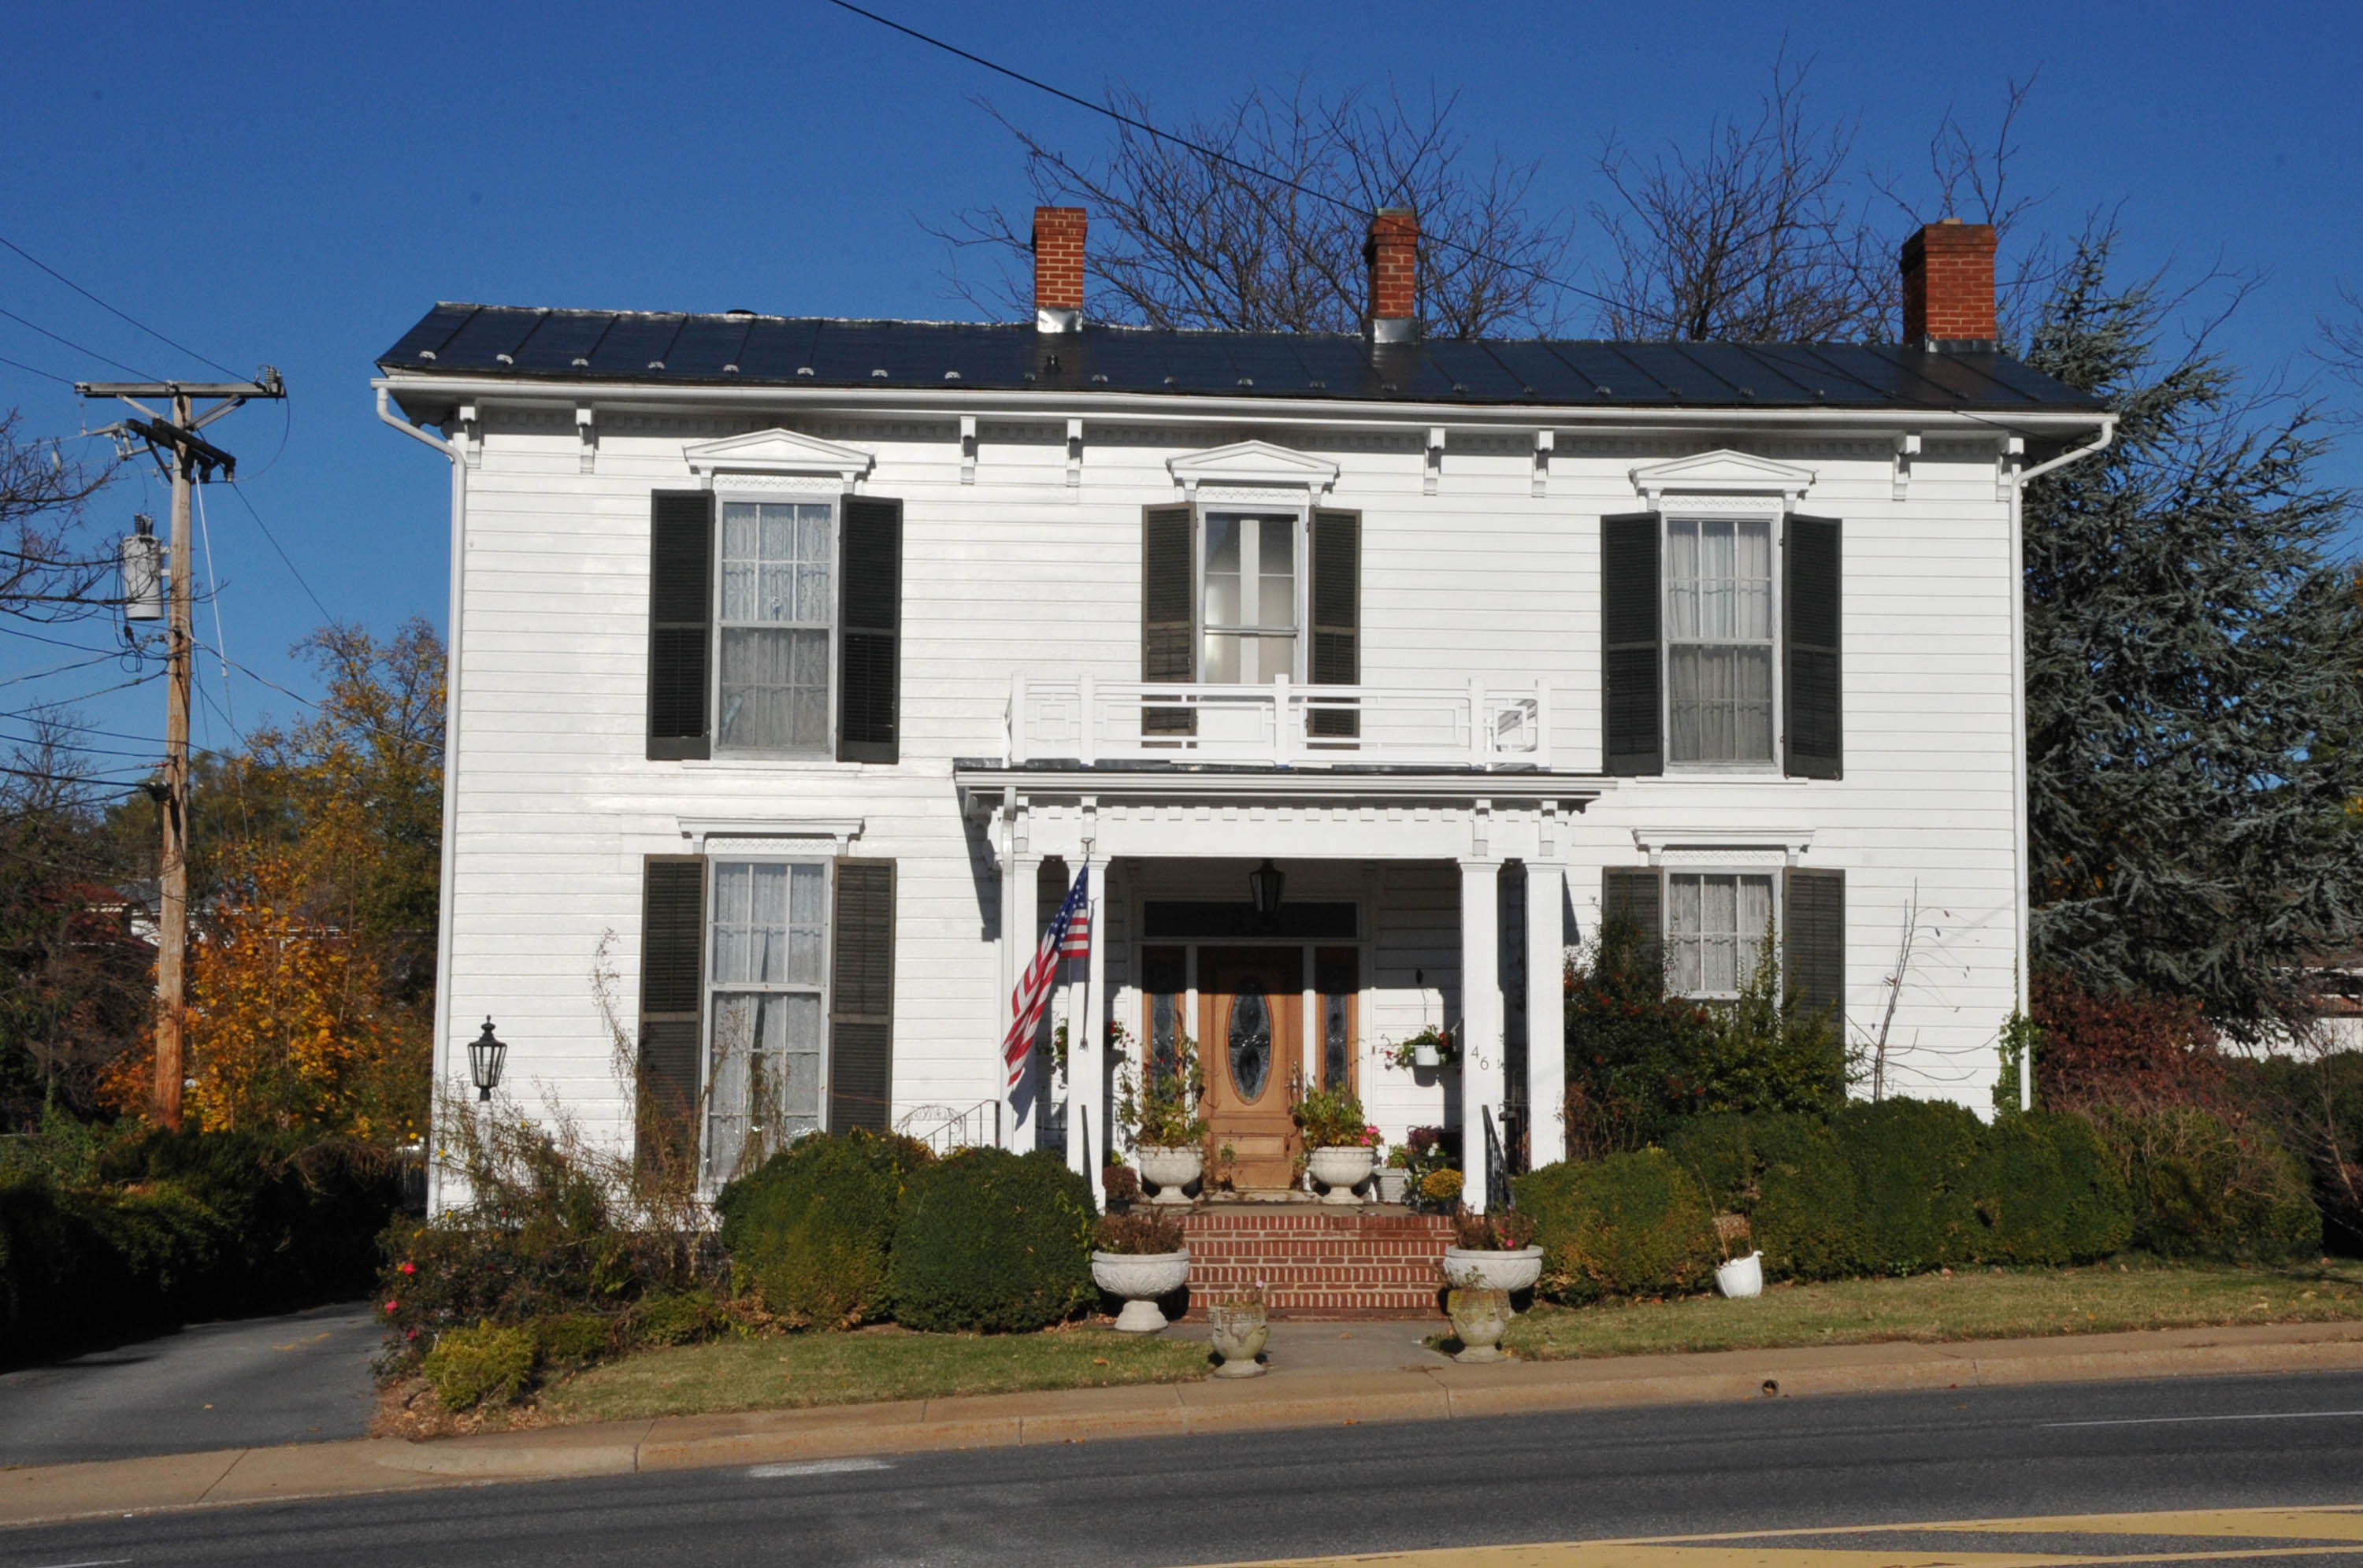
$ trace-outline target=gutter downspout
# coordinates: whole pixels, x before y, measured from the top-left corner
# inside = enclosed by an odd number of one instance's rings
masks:
[[[466,465],[461,443],[431,436],[391,411],[389,389],[377,389],[377,416],[383,423],[444,455],[449,461],[451,476],[450,589],[448,615],[444,753],[438,881],[438,977],[433,1011],[431,1093],[447,1080],[450,1041],[449,1001],[453,941],[454,834],[460,716],[460,686],[466,502]],[[428,1217],[443,1211],[443,1166],[430,1099],[430,1127],[426,1130]]]
[[[2024,1014],[2030,1005],[2031,849],[2026,689],[2024,491],[2026,481],[2103,450],[2113,442],[2116,415],[2104,415],[2100,436],[2094,441],[2014,473],[2011,488],[2009,518],[2012,580],[2012,676],[2019,719],[2013,730],[2014,820],[2014,859],[2015,869],[2015,1008]],[[2030,1055],[2019,1073],[2019,1108],[2022,1112],[2033,1110],[2033,1063]]]

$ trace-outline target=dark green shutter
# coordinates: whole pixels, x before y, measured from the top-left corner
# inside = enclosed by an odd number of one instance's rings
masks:
[[[1346,511],[1315,511],[1311,525],[1311,641],[1308,664],[1310,683],[1316,686],[1351,686],[1359,684],[1359,513]],[[1312,710],[1308,733],[1315,738],[1353,738],[1359,735],[1359,712],[1349,708],[1326,707]]]
[[[710,492],[656,492],[652,495],[647,756],[653,759],[703,758],[710,756],[708,684],[713,569],[714,499]]]
[[[840,582],[839,760],[890,763],[898,761],[899,730],[898,683],[902,549],[902,503],[896,500],[849,497],[844,502]]]
[[[894,963],[894,862],[882,859],[841,859],[837,861],[831,977],[829,1131],[841,1132],[857,1127],[882,1132],[888,1129],[892,1075],[892,1023]]]
[[[704,862],[698,858],[650,857],[645,862],[638,1079],[638,1154],[643,1168],[679,1167],[695,1153],[702,1038]]]
[[[1656,775],[1663,771],[1660,633],[1659,522],[1655,513],[1604,517],[1602,525],[1602,620],[1603,638],[1603,771],[1614,776]]]
[[[1663,947],[1663,883],[1661,871],[1656,867],[1632,868],[1607,867],[1603,870],[1602,918],[1603,927],[1615,922],[1629,924],[1639,938],[1640,957],[1645,964],[1661,966]]]
[[[1785,990],[1809,1009],[1830,1009],[1843,1021],[1846,987],[1846,894],[1844,871],[1790,869],[1785,876],[1784,945]]]
[[[1791,517],[1786,529],[1784,602],[1784,772],[1792,777],[1836,778],[1842,776],[1841,577],[1840,525],[1833,519]]]
[[[1144,508],[1143,521],[1143,629],[1142,679],[1147,682],[1190,683],[1195,679],[1195,573],[1193,511],[1189,505]],[[1195,734],[1195,712],[1190,708],[1151,708],[1143,711],[1142,726],[1144,734],[1187,735]]]

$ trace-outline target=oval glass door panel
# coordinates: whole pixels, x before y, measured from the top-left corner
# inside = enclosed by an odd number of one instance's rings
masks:
[[[1265,1000],[1259,994],[1236,995],[1230,1007],[1227,1048],[1232,1082],[1242,1101],[1249,1103],[1260,1098],[1270,1076],[1272,1054],[1271,1021]]]

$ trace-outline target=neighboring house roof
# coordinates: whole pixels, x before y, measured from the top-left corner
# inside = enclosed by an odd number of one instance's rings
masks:
[[[673,314],[538,309],[444,303],[427,314],[379,359],[381,370],[405,378],[512,376],[521,382],[739,385],[1173,394],[1208,397],[1381,400],[1470,406],[1835,408],[1910,411],[2099,411],[2102,403],[2002,354],[1856,344],[1633,343],[1527,339],[1432,340],[1374,347],[1359,335],[1164,330],[1091,325],[1073,334],[1042,334],[1031,326],[775,317],[745,313]]]

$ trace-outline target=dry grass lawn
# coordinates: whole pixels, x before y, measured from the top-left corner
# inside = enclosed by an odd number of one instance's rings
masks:
[[[2363,1264],[2344,1260],[2299,1269],[2107,1265],[2058,1270],[1966,1270],[1947,1275],[1769,1286],[1762,1297],[1741,1301],[1708,1297],[1567,1309],[1540,1305],[1516,1319],[1503,1343],[1523,1358],[1557,1359],[1900,1341],[1925,1342],[2014,1338],[2251,1323],[2288,1323],[2363,1319]]]
[[[721,1342],[638,1353],[543,1388],[538,1397],[539,1415],[548,1421],[582,1422],[766,1408],[787,1408],[960,1396],[1183,1381],[1205,1375],[1206,1346],[1084,1326],[1022,1335],[975,1336],[915,1333],[890,1328]]]

